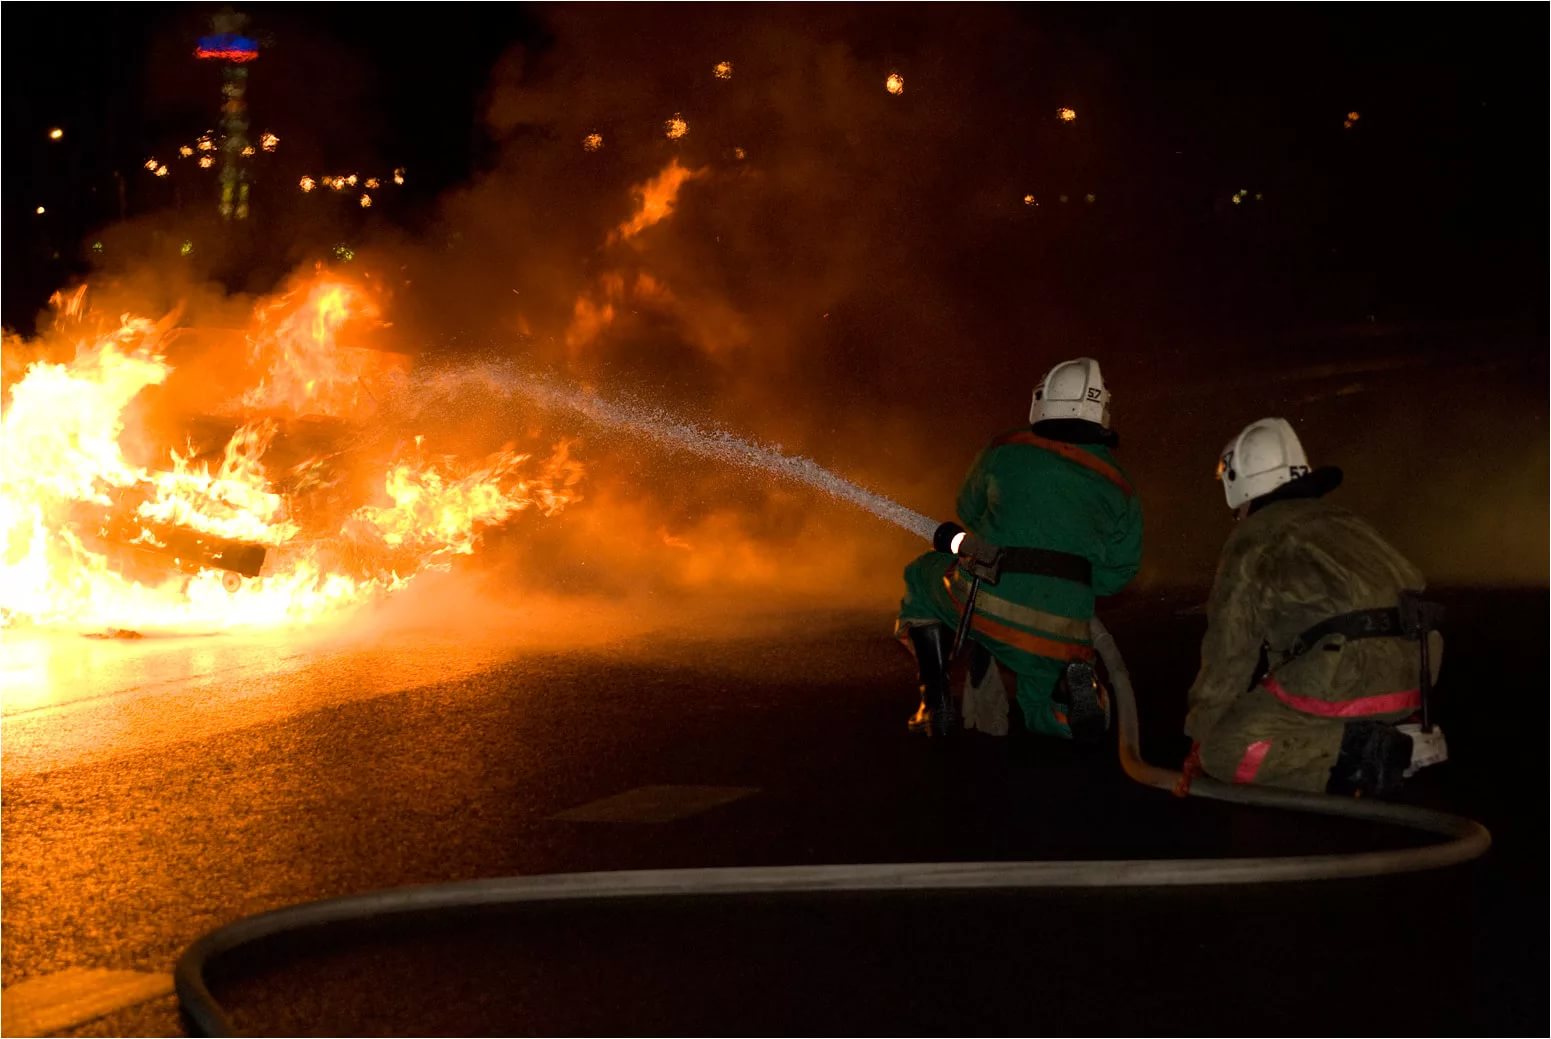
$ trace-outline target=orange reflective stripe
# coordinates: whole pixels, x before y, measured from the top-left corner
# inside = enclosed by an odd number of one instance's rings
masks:
[[[976,609],[991,617],[1026,628],[1035,629],[1064,638],[1085,642],[1091,629],[1089,621],[1046,612],[996,596],[982,586],[977,593]],[[962,593],[967,587],[967,580],[960,569],[954,568],[950,575],[944,578],[945,587],[956,588]]]
[[[1086,468],[1106,478],[1128,496],[1132,496],[1135,492],[1125,477],[1112,465],[1074,445],[1041,437],[1029,431],[1015,431],[996,438],[992,446],[1002,446],[1010,444],[1020,444],[1034,446],[1055,454],[1073,463]]]
[[[1091,646],[1060,642],[1035,635],[995,622],[977,612],[971,626],[977,631],[999,641],[1038,656],[1065,661],[1076,660],[1091,661],[1095,654]]]
[[[972,620],[972,629],[996,640],[1038,656],[1065,661],[1076,660],[1092,661],[1095,655],[1092,646],[1062,642],[1027,632],[993,620],[977,610]],[[954,606],[962,611],[963,605],[947,581],[943,586]]]

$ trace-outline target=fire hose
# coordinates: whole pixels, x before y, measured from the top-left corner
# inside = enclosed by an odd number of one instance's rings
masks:
[[[237,1034],[205,982],[207,964],[245,945],[285,933],[424,912],[494,906],[702,895],[930,890],[946,891],[1225,885],[1345,879],[1424,871],[1466,863],[1486,853],[1492,841],[1486,828],[1474,820],[1414,806],[1224,783],[1200,776],[1189,787],[1189,795],[1239,804],[1367,820],[1433,834],[1441,839],[1425,846],[1390,850],[1302,856],[1189,859],[901,863],[673,869],[502,877],[393,889],[302,904],[239,919],[199,938],[179,957],[174,976],[178,999],[194,1034],[217,1036]],[[1144,785],[1173,792],[1181,773],[1146,763],[1140,755],[1137,711],[1128,669],[1113,637],[1096,617],[1090,628],[1095,651],[1107,671],[1116,704],[1120,764],[1129,777]]]

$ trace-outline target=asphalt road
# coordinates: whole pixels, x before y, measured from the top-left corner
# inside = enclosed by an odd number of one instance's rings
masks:
[[[703,630],[572,624],[587,637],[567,639],[563,614],[534,643],[498,633],[419,632],[341,640],[31,640],[6,637],[3,805],[3,945],[0,980],[6,989],[78,967],[165,972],[192,938],[237,917],[297,902],[394,886],[511,874],[668,867],[927,860],[1172,857],[1329,851],[1408,844],[1407,834],[1171,799],[1127,783],[1108,752],[973,737],[942,754],[903,734],[913,670],[888,635],[888,612],[747,615]],[[1443,715],[1455,756],[1412,796],[1482,818],[1497,840],[1487,862],[1433,877],[1338,886],[1020,898],[579,907],[571,916],[432,923],[413,941],[381,934],[266,953],[224,978],[219,993],[252,1030],[346,1032],[349,1022],[386,1032],[623,1032],[908,1027],[1230,1030],[1258,1008],[1284,1028],[1520,1031],[1545,1027],[1546,809],[1541,716],[1505,720],[1503,697],[1534,697],[1545,684],[1546,594],[1453,592]],[[1113,603],[1107,614],[1139,685],[1147,757],[1177,762],[1183,698],[1203,623],[1192,595],[1154,595]],[[64,1030],[69,1034],[177,1034],[176,1004],[163,996]]]

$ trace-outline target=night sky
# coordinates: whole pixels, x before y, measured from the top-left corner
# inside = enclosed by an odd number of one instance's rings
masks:
[[[1333,312],[1351,308],[1486,317],[1540,312],[1545,271],[1544,12],[1532,6],[1493,9],[1432,5],[1401,14],[1390,7],[1256,7],[1234,11],[1043,7],[999,14],[1005,32],[994,43],[964,24],[984,16],[938,9],[864,9],[787,17],[849,48],[861,74],[908,70],[906,102],[954,101],[964,134],[963,163],[989,191],[1003,178],[1011,200],[1056,178],[1026,175],[1030,167],[1080,166],[1066,192],[1073,200],[1093,189],[1105,211],[1105,228],[1060,245],[1124,264],[1197,257],[1217,276],[1238,272],[1232,291]],[[52,6],[8,11],[4,69],[5,324],[25,328],[52,285],[83,269],[87,237],[119,213],[114,171],[127,178],[125,211],[152,212],[168,201],[138,174],[142,159],[214,123],[216,76],[188,53],[214,8]],[[424,219],[440,193],[494,163],[498,143],[483,119],[492,67],[515,47],[539,76],[556,46],[546,8],[385,5],[372,9],[256,5],[248,9],[266,52],[254,70],[249,102],[254,124],[281,132],[288,167],[314,158],[342,167],[389,163],[414,169],[412,198],[384,218],[410,224]],[[730,56],[751,49],[739,24],[756,12],[662,7],[627,29],[622,12],[588,15],[602,54],[624,33],[652,50],[664,72],[702,73],[702,44],[714,40]],[[1240,187],[1264,195],[1263,212],[1229,225],[1220,210]],[[1059,98],[1081,114],[1065,139],[1049,142],[1049,116]],[[663,74],[660,108],[692,107],[693,93]],[[1316,269],[1360,276],[1361,291],[1320,284]],[[1047,221],[1062,187],[1052,183],[1037,195]],[[1351,133],[1337,132],[1348,109],[1363,115]],[[48,206],[48,230],[40,234],[33,208]],[[1272,261],[1243,270],[1244,252]],[[44,138],[55,124],[68,129],[61,143]]]

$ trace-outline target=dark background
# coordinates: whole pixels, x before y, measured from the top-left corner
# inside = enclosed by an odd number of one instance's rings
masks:
[[[1038,139],[1027,132],[1019,99],[1042,81],[1061,81],[1081,143],[1061,160],[1083,174],[1045,176],[1039,217],[1055,223],[1058,193],[1099,195],[1103,227],[1054,227],[1040,252],[1078,270],[1097,263],[1148,272],[1154,291],[1174,297],[1183,321],[1209,306],[1225,320],[1254,322],[1265,307],[1320,320],[1541,315],[1545,277],[1544,10],[1432,5],[1410,11],[1344,6],[1215,9],[1029,9],[1018,14],[1020,28],[1058,42],[1056,58],[979,70],[1002,89],[963,116],[977,148],[964,156],[965,179],[992,181]],[[7,11],[4,55],[5,324],[23,330],[56,284],[82,270],[89,236],[120,215],[116,176],[126,183],[123,211],[132,217],[172,205],[168,183],[138,175],[147,155],[164,155],[213,124],[218,72],[190,55],[213,7],[46,5]],[[249,100],[255,130],[272,127],[281,134],[285,170],[403,164],[413,171],[408,198],[384,218],[409,223],[423,219],[442,189],[466,181],[490,161],[493,143],[478,118],[492,66],[514,44],[542,58],[550,44],[544,8],[392,4],[371,10],[252,5],[252,32],[267,43],[253,69]],[[928,8],[897,13],[855,12],[842,31],[860,54],[914,51],[928,22],[959,17]],[[263,221],[298,201],[293,177],[276,175],[254,207]],[[657,8],[661,21],[686,23],[709,15],[671,6]],[[1240,187],[1267,196],[1261,206],[1230,206]],[[1164,258],[1192,276],[1155,282]],[[1363,113],[1353,131],[1339,132],[1347,110]],[[56,124],[67,130],[60,143],[44,136]],[[195,205],[192,185],[178,201]]]

